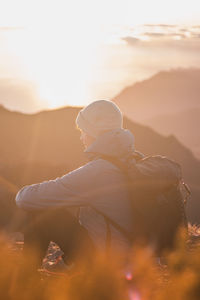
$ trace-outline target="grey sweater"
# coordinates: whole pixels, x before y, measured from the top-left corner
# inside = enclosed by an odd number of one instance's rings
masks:
[[[134,139],[132,134],[128,130],[120,129],[103,134],[89,147],[85,151],[91,161],[83,166],[61,177],[54,180],[47,181],[37,184],[26,186],[19,191],[16,197],[16,202],[18,206],[26,210],[34,210],[43,209],[51,207],[81,207],[79,221],[88,231],[90,236],[98,247],[105,248],[106,235],[107,231],[106,224],[103,216],[97,213],[94,208],[100,211],[116,222],[129,232],[131,229],[131,212],[128,192],[124,185],[126,181],[125,175],[114,165],[108,161],[98,157],[106,155],[122,159],[130,155],[134,150]],[[111,226],[111,246],[116,249],[126,249],[128,246],[128,241],[115,227]]]

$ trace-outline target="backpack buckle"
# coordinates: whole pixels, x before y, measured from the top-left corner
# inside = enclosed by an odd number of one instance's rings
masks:
[[[191,194],[191,191],[188,185],[183,181],[181,182],[183,187],[184,187],[184,190],[186,193],[184,201],[184,205],[185,204],[187,203],[189,198],[190,198]]]

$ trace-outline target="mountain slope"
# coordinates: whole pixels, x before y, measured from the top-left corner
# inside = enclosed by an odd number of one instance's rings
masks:
[[[196,147],[200,148],[200,134],[197,129],[200,125],[200,69],[192,69],[180,70],[182,69],[165,72],[161,72],[157,74],[149,79],[137,83],[132,86],[126,88],[112,100],[117,103],[123,112],[131,119],[150,126],[162,134],[175,134],[188,147],[192,147],[193,151],[197,154]],[[197,136],[192,135],[196,131]],[[181,130],[181,126],[184,128]]]
[[[15,211],[16,211],[15,200],[15,194],[17,193],[18,189],[18,187],[7,180],[1,176],[0,177],[0,231],[3,226],[7,225],[9,221],[13,219]]]
[[[197,157],[200,157],[200,131],[198,130],[200,127],[200,107],[195,108],[182,111],[178,112],[169,114],[165,114],[158,116],[153,117],[149,119],[145,120],[145,123],[153,128],[158,128],[159,132],[163,134],[168,135],[172,133],[178,137],[182,144],[191,148],[194,153]]]
[[[136,120],[144,120],[148,117],[160,114],[162,112],[167,113],[176,112],[192,108],[200,107],[199,94],[200,96],[200,69],[189,69],[183,70],[179,70],[163,71],[146,80],[136,83],[132,86],[126,88],[118,95],[113,99],[127,114]]]

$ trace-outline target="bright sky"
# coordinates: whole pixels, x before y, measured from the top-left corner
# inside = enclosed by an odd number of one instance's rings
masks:
[[[146,41],[152,39],[152,30],[146,34],[145,30],[149,31],[149,27],[139,26],[146,24],[162,24],[182,26],[177,36],[177,26],[171,34],[169,25],[164,33],[159,31],[157,26],[153,28],[153,33],[164,35],[165,40],[170,32],[172,40],[188,39],[195,30],[195,25],[200,25],[200,0],[169,0],[165,1],[157,0],[142,0],[138,1],[130,0],[69,0],[0,0],[0,102],[2,94],[8,107],[26,111],[34,111],[34,109],[51,108],[66,105],[82,105],[100,97],[108,98],[112,97],[124,87],[135,80],[151,74],[150,67],[143,65],[145,60],[144,45],[132,47],[133,41],[140,40]],[[5,78],[15,80],[15,89],[20,87],[27,81],[26,92],[30,91],[31,95],[30,105],[22,101],[20,105],[16,103],[8,93],[10,81],[5,88]],[[162,62],[156,61],[154,62],[162,68]],[[195,59],[192,60],[190,65],[196,65]],[[185,37],[180,36],[184,29]],[[196,43],[199,31],[194,38]],[[174,53],[170,55],[175,60]],[[188,65],[192,58],[188,58]],[[4,85],[2,93],[2,81]],[[134,73],[135,77],[130,76]]]

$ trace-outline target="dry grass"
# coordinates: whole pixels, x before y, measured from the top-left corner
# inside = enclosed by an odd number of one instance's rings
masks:
[[[129,257],[129,262],[126,268],[122,268],[118,258],[113,255],[108,259],[100,255],[95,257],[93,264],[87,266],[83,263],[75,273],[71,272],[67,272],[62,275],[56,276],[45,276],[38,272],[33,272],[30,267],[31,264],[34,260],[33,252],[28,259],[24,260],[19,246],[17,250],[14,244],[8,240],[6,236],[1,235],[0,242],[0,299],[5,300],[28,300],[48,300],[124,300],[128,299],[135,300],[167,300],[171,299],[176,300],[195,300],[200,299],[200,246],[197,244],[200,238],[199,233],[199,228],[191,227],[192,238],[187,242],[181,236],[177,241],[177,246],[175,251],[169,254],[166,260],[166,264],[160,265],[149,249],[134,248]],[[52,248],[49,257],[55,258]]]

